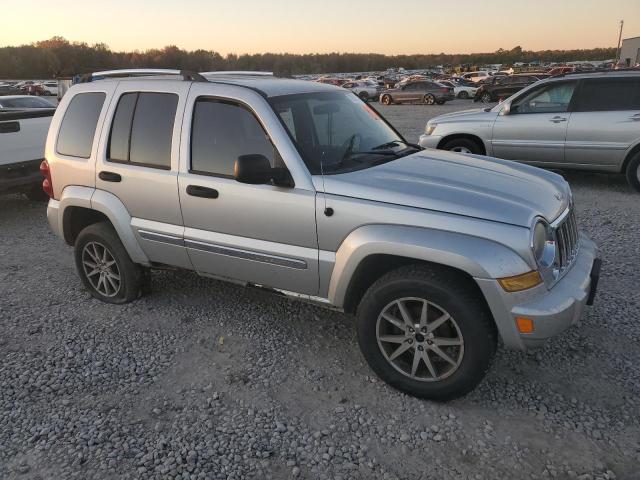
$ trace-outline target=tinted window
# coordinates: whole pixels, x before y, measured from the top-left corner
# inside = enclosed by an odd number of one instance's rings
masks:
[[[5,99],[0,99],[0,104],[6,108],[54,108],[54,105],[40,98],[36,97],[23,97],[25,98]]]
[[[608,79],[591,79],[583,80],[582,84],[576,104],[575,111],[609,111],[636,110],[640,109],[640,78],[612,78]]]
[[[129,93],[121,96],[115,113],[111,130],[108,155],[110,160],[129,161],[129,148],[130,142],[131,124],[138,95],[137,93]]]
[[[233,175],[235,161],[239,156],[247,154],[261,154],[270,160],[271,164],[275,166],[275,149],[259,122],[247,108],[235,103],[210,99],[200,99],[195,103],[193,118],[191,144],[191,167],[193,171],[228,176]]]
[[[559,113],[567,111],[573,95],[576,86],[576,82],[560,82],[546,85],[532,90],[514,102],[511,108],[511,113]]]
[[[178,96],[173,94],[155,93],[140,93],[136,105],[131,133],[130,148],[130,162],[135,163],[165,167],[170,167],[171,161],[171,150],[173,130],[178,100]]]
[[[108,155],[109,159],[115,161],[122,161],[149,166],[154,166],[164,168],[170,168],[172,139],[178,98],[176,94],[140,92],[141,93],[128,93],[121,96],[115,113],[110,136]]]
[[[85,158],[90,157],[98,119],[106,96],[105,93],[97,92],[90,93],[81,93],[76,95],[71,101],[64,115],[58,136],[56,149],[59,154]]]

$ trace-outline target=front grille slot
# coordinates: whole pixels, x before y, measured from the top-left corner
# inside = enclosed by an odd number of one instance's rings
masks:
[[[579,247],[579,235],[574,211],[572,207],[568,214],[563,218],[559,224],[555,226],[555,231],[557,246],[558,257],[556,260],[556,269],[559,276],[569,268],[572,264],[577,255]]]

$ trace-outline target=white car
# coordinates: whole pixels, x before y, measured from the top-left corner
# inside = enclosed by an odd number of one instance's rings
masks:
[[[379,96],[382,89],[377,83],[370,80],[359,80],[348,82],[342,85],[342,87],[350,90],[355,93],[359,97],[364,100],[377,100]]]
[[[58,94],[58,82],[56,81],[45,81],[47,82],[42,82],[40,85],[44,91],[45,96],[46,95],[53,96],[57,96]]]
[[[446,86],[454,88],[454,93],[457,98],[464,99],[473,98],[478,88],[474,86],[474,87],[456,83],[451,81],[446,80],[442,80],[438,82]]]
[[[490,77],[491,73],[487,71],[478,71],[474,72],[471,72],[461,75],[461,78],[472,81],[475,83],[477,83]]]

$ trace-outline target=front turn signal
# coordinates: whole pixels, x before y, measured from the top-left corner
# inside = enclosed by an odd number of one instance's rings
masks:
[[[508,292],[516,292],[528,289],[538,285],[542,283],[542,279],[538,271],[537,270],[514,276],[501,278],[497,280],[503,289]]]

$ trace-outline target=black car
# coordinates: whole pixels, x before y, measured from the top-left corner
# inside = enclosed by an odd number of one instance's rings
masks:
[[[526,74],[515,74],[513,75],[492,77],[484,82],[478,89],[474,97],[474,101],[480,101],[484,103],[489,103],[499,101],[508,97],[527,86],[540,80],[538,77]]]

